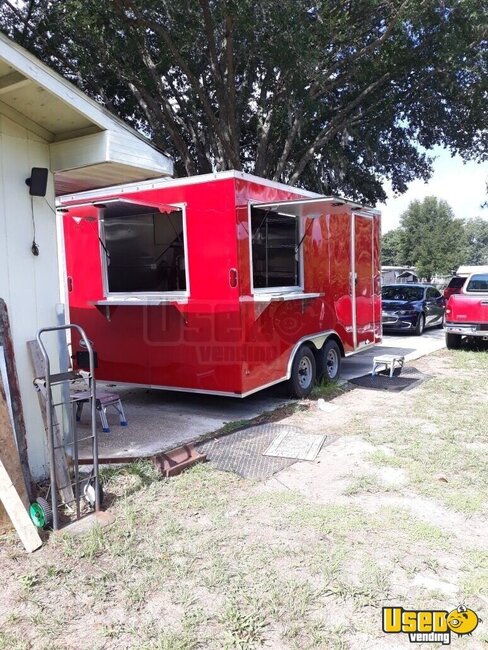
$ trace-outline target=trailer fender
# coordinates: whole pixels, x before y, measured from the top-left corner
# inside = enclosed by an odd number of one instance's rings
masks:
[[[341,339],[335,330],[329,330],[327,331],[302,337],[295,345],[292,350],[288,361],[286,379],[290,379],[293,361],[298,350],[303,344],[309,345],[313,352],[320,350],[328,339],[331,338],[336,341],[341,352],[341,357],[345,356],[344,348]]]

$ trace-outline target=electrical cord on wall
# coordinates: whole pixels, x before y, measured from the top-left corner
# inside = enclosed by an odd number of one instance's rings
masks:
[[[31,195],[31,214],[32,218],[33,234],[33,238],[31,247],[31,251],[34,256],[39,256],[39,247],[36,241],[36,228],[34,211],[33,198]]]
[[[31,196],[31,209],[33,232],[33,239],[31,247],[31,251],[34,256],[39,256],[40,251],[39,246],[36,241],[36,229],[34,207],[33,200],[33,196]],[[52,207],[46,197],[43,197],[46,204],[55,216],[56,214],[56,209]]]

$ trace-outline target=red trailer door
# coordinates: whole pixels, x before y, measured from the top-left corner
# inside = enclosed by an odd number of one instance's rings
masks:
[[[374,242],[373,231],[373,217],[352,213],[354,224],[352,241],[354,262],[353,275],[355,280],[352,287],[353,305],[356,304],[353,310],[355,346],[357,348],[374,343],[374,324],[375,320],[374,305],[374,279],[373,246]]]

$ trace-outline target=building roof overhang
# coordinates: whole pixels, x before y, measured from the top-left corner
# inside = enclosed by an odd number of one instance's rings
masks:
[[[23,48],[0,33],[0,114],[24,126],[49,143],[51,147],[51,170],[54,174],[56,194],[87,190],[108,185],[131,182],[173,175],[173,161],[145,138]]]

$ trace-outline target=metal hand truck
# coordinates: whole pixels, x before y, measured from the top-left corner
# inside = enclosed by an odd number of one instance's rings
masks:
[[[64,505],[70,508],[72,503],[76,504],[76,519],[81,519],[81,501],[83,497],[95,511],[99,513],[103,496],[99,479],[98,456],[98,446],[96,426],[96,384],[94,370],[94,355],[90,341],[81,327],[75,324],[70,324],[40,329],[37,335],[37,341],[44,361],[45,377],[35,378],[34,385],[44,395],[46,402],[46,412],[48,447],[50,467],[50,485],[51,507],[46,499],[38,498],[30,507],[31,518],[38,527],[44,527],[51,523],[54,530],[59,530],[58,505]],[[68,397],[63,401],[56,402],[53,396],[53,387],[58,386],[64,388],[83,378],[89,388],[83,397],[90,407],[91,425],[91,435],[79,439],[75,421],[73,428],[73,449],[72,462],[74,481],[70,482],[69,493],[73,493],[73,499],[58,499],[58,492],[67,487],[60,484],[56,469],[60,467],[60,463],[66,464],[65,445],[59,433],[55,408],[68,404],[70,417],[74,420],[73,414],[77,402],[76,393],[60,390]],[[43,334],[50,332],[68,331],[72,329],[77,330],[88,354],[89,360],[89,373],[82,375],[74,370],[51,374],[51,365],[48,353],[43,341]],[[91,473],[87,476],[80,479],[78,449],[79,443],[91,439],[92,443],[92,453],[93,463]],[[65,470],[69,481],[72,481],[69,469],[66,465]]]

